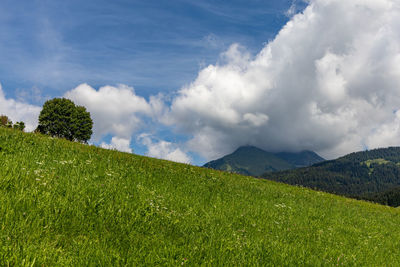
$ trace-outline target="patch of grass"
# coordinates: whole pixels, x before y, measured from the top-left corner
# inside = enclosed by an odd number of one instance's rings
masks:
[[[380,158],[377,159],[367,160],[361,163],[362,164],[366,165],[369,170],[369,175],[371,175],[373,173],[374,169],[375,168],[371,167],[371,164],[377,164],[381,165],[384,164],[382,165],[388,164],[393,162]]]
[[[382,164],[387,164],[392,162],[381,158],[380,159],[376,159],[368,160],[361,163],[364,164],[369,168],[370,168],[371,164],[377,164],[381,165]]]
[[[181,164],[112,151],[43,136],[4,129],[0,129],[0,265],[31,265],[35,266],[70,265],[201,265],[377,265],[397,265],[400,258],[400,211],[396,209],[268,181]]]

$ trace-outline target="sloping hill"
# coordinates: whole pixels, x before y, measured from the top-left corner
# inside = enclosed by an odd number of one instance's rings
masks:
[[[304,167],[309,166],[323,161],[326,160],[314,152],[312,151],[305,150],[297,153],[285,152],[275,153],[274,155],[281,159],[285,160],[287,162],[297,168],[300,167]]]
[[[400,147],[391,147],[353,153],[337,159],[316,164],[310,167],[275,173],[265,173],[263,177],[273,180],[295,185],[301,185],[337,194],[352,196],[359,196],[371,193],[382,192],[400,186]]]
[[[253,178],[102,149],[33,134],[28,134],[0,128],[0,266],[111,266],[126,265],[130,266],[183,265],[248,265],[252,266],[279,265],[361,265],[394,266],[398,264],[400,239],[400,212],[395,209],[305,189]]]
[[[260,175],[266,172],[290,169],[294,166],[283,160],[277,157],[273,154],[252,146],[244,146],[239,148],[231,154],[225,156],[219,159],[210,162],[204,165],[204,167],[220,170],[238,173],[240,174],[254,176]]]
[[[281,152],[283,153],[274,153],[268,152],[253,146],[244,146],[239,148],[231,154],[225,156],[219,159],[206,163],[204,167],[252,176],[258,176],[267,172],[271,172],[283,170],[293,169],[297,167],[309,166],[315,163],[325,160],[312,151],[304,151],[297,153]]]

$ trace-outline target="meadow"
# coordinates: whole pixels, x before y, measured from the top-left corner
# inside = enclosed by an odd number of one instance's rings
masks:
[[[397,209],[302,188],[203,168],[114,151],[34,134],[0,128],[0,266],[72,266],[169,265],[173,266],[192,265],[248,265],[257,266],[280,265],[346,266],[365,265],[371,266],[396,265],[400,262],[400,213]]]

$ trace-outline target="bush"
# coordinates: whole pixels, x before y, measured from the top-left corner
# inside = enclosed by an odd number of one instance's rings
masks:
[[[46,101],[39,116],[39,124],[37,130],[38,132],[55,137],[64,138],[71,141],[87,142],[90,138],[92,134],[92,129],[93,123],[89,112],[87,112],[85,108],[81,106],[76,106],[71,100],[64,98],[54,98],[54,99]]]
[[[8,117],[9,116],[4,115],[0,115],[0,127],[14,128],[15,129],[19,130],[24,131],[25,127],[25,123],[21,121],[14,124],[12,122]]]
[[[21,121],[20,122],[16,122],[13,126],[13,128],[21,131],[24,131],[25,127],[25,123]]]
[[[5,127],[11,128],[12,126],[12,121],[7,117],[9,116],[4,115],[0,115],[0,126]]]

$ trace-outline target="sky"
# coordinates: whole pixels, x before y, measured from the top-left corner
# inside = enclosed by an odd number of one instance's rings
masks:
[[[198,165],[222,156],[243,145],[253,145],[273,152],[312,150],[329,159],[360,150],[399,145],[400,141],[400,0],[312,0],[264,1],[256,0],[238,1],[207,0],[139,1],[117,0],[69,1],[47,0],[16,1],[2,0],[0,6],[0,113],[8,115],[13,121],[24,120],[29,131],[37,127],[37,118],[44,101],[56,97],[66,97],[87,108],[94,121],[94,133],[89,143],[107,148]]]
[[[232,43],[241,43],[255,53],[262,48],[264,42],[272,38],[287,20],[284,13],[291,5],[291,1],[215,1],[211,0],[199,1],[182,0],[166,1],[161,0],[135,1],[120,0],[58,1],[35,0],[23,1],[2,0],[0,4],[1,53],[2,63],[0,68],[3,86],[11,97],[18,97],[17,88],[21,91],[37,87],[46,95],[52,96],[73,88],[82,83],[87,83],[97,88],[104,85],[126,84],[134,87],[139,94],[145,97],[163,91],[174,91],[193,80],[202,66],[216,62],[220,53],[227,49]]]

